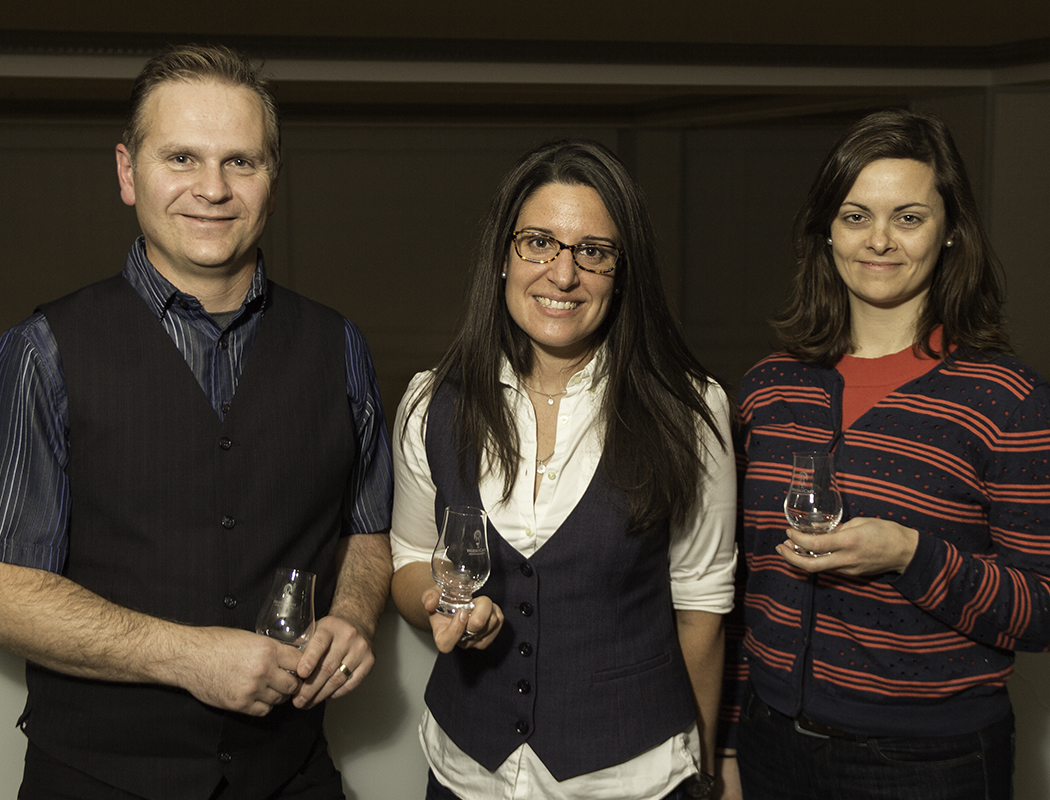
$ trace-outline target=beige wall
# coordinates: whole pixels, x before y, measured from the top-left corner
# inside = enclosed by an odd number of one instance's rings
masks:
[[[475,229],[499,176],[522,150],[553,136],[587,135],[620,150],[648,192],[665,260],[665,285],[693,346],[712,370],[731,383],[772,347],[767,321],[783,298],[790,266],[788,233],[791,219],[839,125],[781,124],[698,130],[482,126],[421,126],[287,125],[278,210],[263,241],[273,278],[341,310],[361,326],[372,347],[389,417],[411,373],[432,365],[447,344],[462,310],[463,281]],[[32,311],[35,304],[119,270],[136,229],[133,213],[119,202],[111,152],[119,134],[119,120],[97,122],[0,122],[0,210],[4,243],[0,274],[0,327],[5,328]],[[967,158],[1010,280],[1009,313],[1021,355],[1044,374],[1050,374],[1049,251],[1045,244],[1050,224],[1050,90],[964,93],[915,99],[947,117]],[[334,704],[328,719],[333,748],[343,766],[351,800],[420,796],[426,772],[414,731],[432,655],[426,639],[388,612],[379,635],[379,670],[355,696]],[[1024,657],[1012,689],[1019,695],[1018,800],[1050,797],[1050,702],[1047,658]],[[0,666],[0,796],[13,796],[21,771],[22,736],[11,727],[24,699],[20,660],[3,653]]]

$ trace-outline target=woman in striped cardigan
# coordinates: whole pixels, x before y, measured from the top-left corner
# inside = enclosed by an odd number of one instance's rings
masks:
[[[1011,796],[1013,717],[1006,688],[1015,650],[1046,650],[1050,642],[1050,386],[1011,354],[1002,321],[1002,275],[982,228],[962,161],[942,121],[901,110],[869,115],[851,128],[829,154],[796,221],[797,274],[788,308],[775,323],[785,350],[763,360],[748,373],[741,386],[743,479],[743,543],[747,568],[743,638],[728,672],[733,679],[722,716],[733,724],[725,743],[727,798],[742,788],[746,798],[1007,798]],[[845,510],[842,525],[820,537],[786,529],[783,502],[795,451],[832,451]]]

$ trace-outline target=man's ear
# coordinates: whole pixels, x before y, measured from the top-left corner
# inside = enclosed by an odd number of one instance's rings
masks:
[[[116,153],[117,173],[121,199],[127,206],[135,206],[134,168],[131,157],[125,145],[121,143],[116,146]]]

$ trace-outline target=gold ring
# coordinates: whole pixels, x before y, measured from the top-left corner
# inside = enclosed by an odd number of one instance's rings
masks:
[[[348,681],[350,679],[354,671],[348,667],[345,663],[339,665],[338,671],[342,673]]]

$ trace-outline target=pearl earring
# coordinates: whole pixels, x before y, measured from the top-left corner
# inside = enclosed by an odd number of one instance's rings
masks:
[[[504,270],[501,274],[501,278],[505,280],[507,278],[507,274]]]
[[[954,242],[952,239],[950,239],[946,241],[945,246],[949,248],[953,246]]]
[[[833,245],[833,241],[831,237],[827,237],[826,239],[826,243],[829,245]]]

